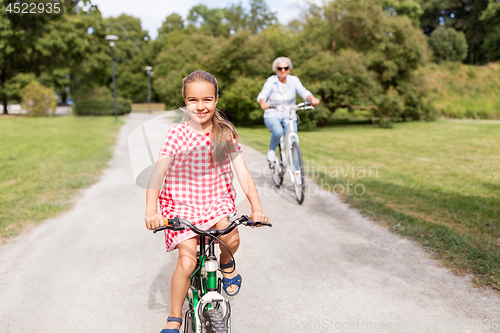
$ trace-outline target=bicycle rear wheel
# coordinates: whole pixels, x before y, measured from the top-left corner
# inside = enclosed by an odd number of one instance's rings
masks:
[[[218,310],[214,309],[210,309],[204,314],[206,332],[209,333],[228,333],[228,327],[227,323],[222,315]]]
[[[298,142],[294,142],[292,145],[290,157],[291,161],[290,167],[294,173],[294,177],[293,184],[296,197],[299,204],[303,203],[305,196],[305,180],[303,162],[300,147]]]
[[[275,160],[272,164],[271,167],[272,177],[274,184],[278,187],[282,185],[284,176],[284,170],[282,161],[281,156],[281,150],[279,144],[276,150],[276,155]]]

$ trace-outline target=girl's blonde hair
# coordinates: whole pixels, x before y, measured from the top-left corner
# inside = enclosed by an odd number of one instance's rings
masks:
[[[216,108],[212,120],[212,130],[210,142],[210,161],[214,167],[216,163],[220,165],[225,164],[227,157],[227,155],[233,151],[239,142],[239,136],[233,124],[227,120],[223,118],[221,111]],[[198,70],[193,72],[183,79],[182,93],[184,100],[186,99],[185,90],[186,84],[196,82],[206,82],[214,86],[215,96],[218,97],[218,84],[216,78],[209,73],[201,70]],[[191,119],[187,115],[188,120]]]

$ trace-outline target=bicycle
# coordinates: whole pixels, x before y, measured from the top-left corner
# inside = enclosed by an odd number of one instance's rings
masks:
[[[196,267],[191,276],[191,282],[186,298],[189,304],[189,308],[184,317],[184,333],[231,333],[231,310],[229,300],[221,294],[221,285],[222,279],[217,276],[217,271],[220,271],[220,266],[217,258],[215,254],[215,240],[227,247],[218,237],[229,233],[239,225],[243,225],[252,227],[259,226],[267,226],[272,227],[271,223],[254,222],[251,217],[244,215],[238,217],[235,212],[227,216],[230,225],[225,230],[211,229],[205,231],[199,229],[187,220],[181,219],[177,217],[173,219],[164,219],[167,225],[154,229],[154,233],[166,229],[174,231],[191,230],[200,236],[197,254],[197,262]],[[233,272],[236,267],[232,253],[228,250],[234,263]],[[207,239],[208,237],[208,246],[206,247]]]
[[[303,163],[299,142],[299,138],[296,132],[294,132],[293,113],[292,111],[304,110],[309,109],[314,109],[311,102],[306,101],[306,102],[298,104],[294,106],[286,107],[279,105],[271,105],[270,108],[287,111],[289,116],[288,121],[287,133],[280,138],[280,143],[277,148],[276,157],[274,161],[269,163],[274,184],[278,187],[282,186],[285,172],[288,174],[293,185],[296,198],[299,204],[303,203],[305,196],[305,179]]]

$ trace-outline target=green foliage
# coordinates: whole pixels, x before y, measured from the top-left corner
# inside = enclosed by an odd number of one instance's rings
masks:
[[[22,90],[31,82],[36,80],[36,75],[32,73],[20,73],[13,77],[4,84],[3,89],[3,93],[10,99],[21,100]]]
[[[223,91],[219,99],[218,108],[222,110],[233,123],[240,124],[249,124],[262,123],[263,111],[255,101],[256,96],[257,96],[262,88],[264,81],[241,76],[229,87]]]
[[[499,119],[500,119],[500,96],[497,91],[500,91],[500,64],[494,63],[483,66],[479,66],[467,65],[455,62],[443,62],[439,64],[430,64],[418,70],[426,80],[421,85],[429,87],[432,93],[432,97],[439,112],[443,116],[451,118]]]
[[[36,81],[32,81],[22,89],[21,95],[22,101],[21,106],[27,110],[29,116],[35,116],[53,115],[57,106],[57,101],[55,95],[54,89],[50,87],[46,87],[42,85]]]
[[[109,116],[114,115],[114,98],[108,88],[104,87],[96,88],[87,95],[81,97],[78,101],[73,104],[73,109],[76,115],[83,116]],[[117,114],[122,115],[130,113],[132,108],[132,101],[121,97],[117,97]]]
[[[328,108],[332,114],[339,108],[347,107],[352,110],[358,106],[370,105],[374,102],[373,97],[381,93],[382,89],[379,83],[377,82],[375,73],[368,70],[363,61],[362,55],[356,51],[345,49],[334,55],[331,51],[324,51],[311,58],[301,66],[298,72],[299,76],[304,77],[304,83],[310,90],[314,94],[319,96],[324,106]],[[327,119],[323,119],[320,123],[324,123]]]
[[[446,0],[428,0],[420,2],[425,13],[421,17],[421,26],[428,35],[435,29],[442,25],[453,28],[464,33],[469,48],[466,62],[472,64],[485,64],[488,60],[483,44],[486,36],[492,27],[487,21],[481,20],[483,13],[488,6],[490,1],[488,0],[462,1]]]
[[[116,46],[114,48],[115,53],[117,94],[127,99],[131,99],[135,102],[147,102],[147,73],[144,68],[152,64],[153,58],[149,52],[149,37],[147,31],[142,30],[140,19],[127,15],[123,14],[115,18],[112,17],[105,19],[106,33],[118,36],[119,40],[115,42]],[[112,76],[109,56],[107,62],[109,65],[107,68],[108,82],[108,86],[112,88]],[[152,93],[152,98],[155,99],[155,92],[153,88]]]
[[[408,17],[416,27],[420,26],[420,18],[423,13],[423,9],[422,8],[419,0],[381,0],[380,3],[385,11],[392,16],[403,15]]]
[[[429,39],[429,43],[433,50],[436,62],[447,61],[463,61],[467,57],[468,49],[467,41],[463,32],[459,32],[452,28],[440,27],[432,32]]]
[[[486,54],[487,58],[491,61],[495,61],[500,60],[500,2],[498,1],[490,0],[487,8],[482,14],[480,19],[488,26],[482,49]]]

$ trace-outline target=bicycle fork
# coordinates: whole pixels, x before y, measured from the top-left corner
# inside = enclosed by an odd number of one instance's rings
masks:
[[[202,267],[202,276],[206,276],[206,284],[201,286],[206,292],[196,305],[194,310],[196,333],[201,333],[206,331],[205,326],[204,313],[205,309],[210,309],[214,303],[216,304],[215,308],[220,308],[220,310],[223,315],[223,319],[227,324],[228,332],[231,332],[230,319],[230,306],[229,301],[218,292],[218,284],[217,273],[219,266],[219,264],[215,255],[213,245],[208,247],[207,259]],[[204,245],[204,240],[200,239],[200,247]]]

